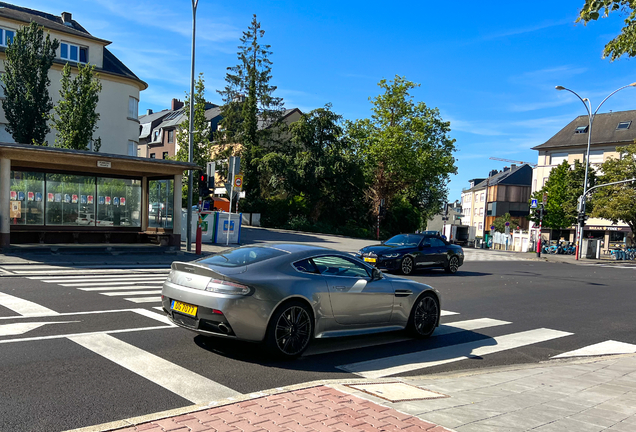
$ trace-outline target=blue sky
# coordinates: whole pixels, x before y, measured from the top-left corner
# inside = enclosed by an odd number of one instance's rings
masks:
[[[546,141],[572,119],[585,113],[582,103],[571,94],[554,90],[555,85],[564,85],[591,99],[594,109],[605,96],[617,88],[636,81],[634,60],[622,59],[612,63],[601,57],[604,44],[620,31],[622,18],[618,15],[587,25],[573,24],[584,0],[517,2],[441,2],[315,1],[236,2],[200,0],[198,10],[196,71],[205,74],[208,101],[221,102],[215,90],[223,87],[226,68],[235,64],[238,40],[255,13],[266,32],[264,42],[272,45],[273,82],[286,107],[308,111],[332,102],[334,111],[351,120],[370,116],[370,98],[379,94],[378,81],[400,75],[422,85],[412,93],[417,100],[439,109],[443,119],[451,122],[451,137],[456,139],[458,174],[451,179],[449,200],[457,199],[470,178],[485,176],[490,169],[501,169],[507,163],[489,160],[490,156],[530,162],[537,161],[537,152],[529,149]],[[150,87],[141,93],[140,112],[168,108],[172,97],[181,98],[189,87],[191,22],[191,0],[23,0],[19,5],[56,14],[67,11],[93,35],[112,41],[109,48]],[[629,88],[613,96],[603,107],[601,112],[635,109],[636,88]]]

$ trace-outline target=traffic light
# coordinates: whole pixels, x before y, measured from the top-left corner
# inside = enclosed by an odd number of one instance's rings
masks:
[[[381,205],[379,208],[379,215],[380,217],[384,217],[386,214],[386,206]]]
[[[210,190],[208,186],[208,175],[203,171],[198,171],[198,191],[199,197],[202,199],[208,199],[211,193]]]
[[[579,213],[577,219],[579,224],[584,224],[587,219],[590,217],[583,213]]]

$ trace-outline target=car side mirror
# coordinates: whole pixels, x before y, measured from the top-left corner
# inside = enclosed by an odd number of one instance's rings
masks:
[[[419,246],[418,244],[418,249],[421,250],[424,248],[424,245],[420,244]]]
[[[372,281],[375,280],[379,280],[383,278],[382,272],[378,269],[377,268],[373,268],[372,271]]]

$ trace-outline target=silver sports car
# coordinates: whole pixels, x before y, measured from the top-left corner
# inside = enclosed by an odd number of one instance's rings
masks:
[[[162,303],[164,311],[175,324],[203,335],[243,340],[264,342],[273,354],[284,357],[300,356],[313,338],[337,337],[406,329],[415,337],[429,337],[439,324],[441,307],[439,292],[427,285],[403,278],[388,275],[346,253],[326,248],[295,244],[271,244],[238,247],[189,263],[175,262],[162,290]]]

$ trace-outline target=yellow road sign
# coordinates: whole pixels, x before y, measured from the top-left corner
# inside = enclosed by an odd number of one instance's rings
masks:
[[[235,175],[234,178],[234,186],[235,190],[239,190],[239,192],[242,188],[243,182],[243,175]]]

